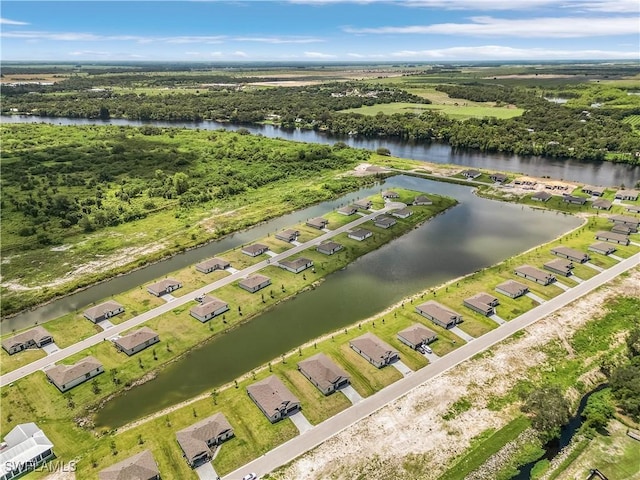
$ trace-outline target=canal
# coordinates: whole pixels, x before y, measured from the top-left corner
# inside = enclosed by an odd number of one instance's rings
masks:
[[[384,187],[399,187],[452,196],[460,201],[459,205],[379,249],[359,259],[344,270],[331,275],[316,289],[299,294],[295,299],[281,304],[244,325],[194,350],[159,373],[155,379],[131,390],[107,403],[96,416],[96,425],[102,427],[117,427],[231,381],[241,375],[318,336],[366,318],[413,293],[493,264],[549,240],[579,225],[580,219],[558,213],[479,198],[468,187],[399,175],[389,180]],[[367,195],[370,190],[357,192],[359,196]]]

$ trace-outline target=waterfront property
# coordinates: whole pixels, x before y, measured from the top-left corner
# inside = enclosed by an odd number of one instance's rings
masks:
[[[296,241],[299,235],[299,230],[287,229],[282,231],[275,234],[276,238],[283,241],[288,242]]]
[[[572,270],[574,267],[572,262],[566,259],[558,258],[545,263],[543,266],[546,269],[554,273],[568,277],[572,274]]]
[[[325,219],[321,217],[317,217],[309,220],[306,223],[307,226],[321,230],[322,229],[326,228],[329,222]]]
[[[314,265],[313,261],[307,258],[302,257],[292,260],[283,260],[279,262],[279,266],[284,269],[296,274],[309,268]]]
[[[433,203],[427,196],[423,195],[418,195],[420,196],[415,197],[413,204],[413,205],[420,206],[425,206],[432,205]]]
[[[40,326],[37,326],[29,330],[16,335],[2,341],[2,347],[11,355],[29,348],[39,348],[54,342],[52,335],[44,328]]]
[[[495,290],[500,293],[514,299],[524,295],[529,292],[529,287],[519,282],[512,280],[508,280],[495,287]]]
[[[402,208],[391,212],[391,215],[395,217],[405,219],[412,215],[413,211],[407,208]]]
[[[150,450],[145,450],[120,462],[104,469],[98,473],[99,480],[121,480],[125,479],[144,480],[160,480],[160,473],[157,464]]]
[[[431,330],[418,323],[416,323],[397,333],[398,340],[415,350],[436,340],[437,338],[437,334]]]
[[[589,255],[578,250],[568,247],[563,246],[559,246],[551,249],[551,253],[557,256],[573,261],[573,262],[584,263],[590,260]]]
[[[362,241],[372,236],[374,234],[370,231],[365,229],[358,229],[348,233],[348,237],[357,241]]]
[[[173,279],[163,279],[163,280],[147,286],[147,291],[151,294],[159,297],[163,295],[168,294],[182,287],[182,283],[177,280]]]
[[[337,210],[337,212],[341,214],[346,216],[350,216],[356,213],[357,212],[357,208],[352,205],[342,207]]]
[[[238,285],[245,290],[251,293],[254,293],[263,288],[271,284],[271,278],[258,274],[247,277],[238,283]]]
[[[632,216],[622,215],[613,215],[608,218],[612,222],[621,224],[632,227],[636,229],[640,226],[640,218]]]
[[[159,342],[159,337],[157,333],[146,326],[139,329],[114,340],[114,344],[118,350],[123,352],[130,356],[148,347],[149,346]]]
[[[97,323],[103,320],[105,320],[117,315],[123,313],[125,310],[123,306],[117,302],[113,301],[108,301],[88,309],[83,312],[84,317],[93,322],[93,323]]]
[[[481,172],[477,170],[469,169],[470,170],[465,170],[460,173],[462,176],[468,179],[475,179],[481,176]]]
[[[601,197],[604,195],[605,191],[605,187],[585,186],[581,189],[583,193],[586,193],[593,196]]]
[[[47,377],[61,392],[65,392],[86,381],[104,372],[104,368],[100,362],[92,356],[88,356],[72,365],[57,365],[45,371]]]
[[[495,315],[495,307],[500,304],[498,298],[484,292],[481,292],[473,296],[463,300],[463,304],[467,307],[485,316]]]
[[[298,412],[301,408],[300,402],[278,377],[271,375],[265,379],[247,387],[247,392],[249,396],[269,420],[272,424]]]
[[[613,253],[617,250],[614,246],[607,243],[602,242],[598,242],[593,244],[588,247],[588,250],[591,251],[604,255],[608,255]]]
[[[196,264],[195,268],[199,271],[206,274],[210,273],[216,270],[224,270],[230,266],[230,262],[220,258],[212,258],[200,263]]]
[[[332,255],[337,252],[343,249],[343,245],[336,243],[338,242],[328,241],[317,246],[316,249],[317,251],[326,255]]]
[[[587,199],[588,198],[570,195],[563,195],[563,202],[573,204],[579,205],[583,205],[586,203]]]
[[[44,433],[36,424],[31,422],[17,425],[4,437],[0,451],[0,480],[8,480],[16,478],[34,469],[41,464],[54,457],[53,448],[53,444]]]
[[[183,456],[191,467],[195,468],[212,460],[212,454],[211,447],[214,447],[234,436],[233,428],[222,413],[217,413],[184,429],[177,432],[175,437],[183,452]]]
[[[626,190],[627,189],[622,189],[617,191],[615,195],[615,199],[624,200],[634,201],[638,200],[639,192],[636,190],[632,189]]]
[[[456,326],[456,324],[462,323],[463,319],[460,314],[449,309],[436,301],[430,300],[416,307],[416,311],[436,324],[444,328],[452,328]]]
[[[597,240],[624,245],[629,245],[629,238],[627,235],[606,231],[600,231],[595,234],[596,241]]]
[[[548,285],[556,281],[556,277],[539,269],[528,265],[523,265],[516,268],[514,272],[517,276],[530,280],[542,285]]]
[[[190,309],[190,315],[200,321],[204,323],[221,314],[229,310],[229,304],[211,295],[206,295],[200,304],[195,306]]]
[[[531,197],[531,200],[535,201],[544,202],[545,202],[552,198],[552,196],[550,193],[543,191],[542,191],[534,193]]]
[[[353,203],[353,205],[359,209],[365,210],[369,210],[372,206],[373,204],[370,200],[364,199],[360,200],[358,200]]]
[[[490,175],[490,179],[495,182],[499,183],[503,183],[507,181],[508,180],[508,176],[504,174],[498,173],[494,173]]]
[[[397,223],[397,221],[393,218],[392,218],[388,216],[383,215],[376,217],[374,220],[374,225],[378,227],[386,229],[391,227]]]
[[[636,233],[637,230],[630,226],[618,223],[615,223],[613,227],[611,228],[611,232],[620,234],[627,235],[634,233]]]
[[[367,332],[361,336],[353,339],[349,343],[350,347],[377,368],[381,368],[399,359],[399,352],[383,341],[372,333]]]
[[[390,199],[399,198],[399,194],[397,192],[388,190],[390,191],[383,191],[382,194],[383,199]]]
[[[252,257],[255,257],[264,253],[269,250],[269,247],[265,245],[261,244],[252,244],[246,246],[242,248],[242,253],[243,253]]]
[[[601,198],[600,198],[592,202],[592,208],[593,208],[601,210],[608,210],[612,207],[612,202],[609,200]]]
[[[329,395],[343,386],[349,385],[350,381],[348,374],[324,353],[319,353],[311,357],[298,363],[298,370],[314,385],[325,395]]]

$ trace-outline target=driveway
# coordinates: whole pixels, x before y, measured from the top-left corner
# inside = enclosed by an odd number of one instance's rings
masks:
[[[494,314],[488,317],[499,325],[506,323],[506,321],[496,314]]]
[[[226,267],[228,268],[224,269],[232,274],[235,274],[239,272],[238,270],[232,267]]]
[[[170,294],[165,294],[160,297],[163,300],[168,303],[173,301],[177,298]],[[105,322],[100,322],[103,323]]]
[[[441,358],[437,354],[433,353],[429,353],[425,352],[423,355],[428,359],[431,364]]]
[[[114,327],[114,324],[108,320],[103,320],[97,323],[97,325],[104,331],[106,330]]]
[[[624,259],[623,258],[618,256],[618,255],[611,254],[607,255],[611,258],[615,259],[616,261],[620,262]]]
[[[301,434],[313,428],[313,426],[306,418],[300,410],[298,412],[288,417],[292,420],[294,424]]]
[[[468,334],[458,327],[457,326],[450,329],[449,330],[453,332],[458,336],[467,342],[471,342],[474,338],[474,337]]]
[[[339,391],[343,393],[350,401],[353,405],[363,400],[363,398],[351,385],[347,385],[347,386],[340,388]]]
[[[412,371],[405,363],[400,360],[398,360],[390,364],[395,368],[405,377],[413,373],[413,369]]]
[[[209,462],[198,467],[194,469],[198,476],[202,480],[217,480],[219,477],[215,471],[213,467],[212,463]]]
[[[563,290],[566,291],[568,291],[571,287],[568,286],[558,281],[553,282],[553,284],[557,286]]]
[[[45,345],[42,347],[41,347],[44,352],[48,355],[49,355],[58,351],[59,349],[59,347],[54,343],[56,342],[52,342],[52,343]]]
[[[544,303],[547,301],[542,298],[531,292],[529,292],[525,294],[527,296],[540,304]]]
[[[590,262],[587,262],[583,264],[585,265],[599,272],[600,272],[604,271],[604,269]]]
[[[582,278],[575,276],[577,275],[572,274],[569,278],[572,280],[576,281],[578,283],[582,283],[584,280]]]

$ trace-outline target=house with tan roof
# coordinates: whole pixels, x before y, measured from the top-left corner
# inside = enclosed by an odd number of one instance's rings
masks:
[[[633,233],[636,233],[636,229],[630,226],[619,223],[615,223],[611,229],[611,232],[625,235],[629,235]]]
[[[145,450],[137,454],[102,470],[98,474],[99,480],[160,480],[160,473],[156,462],[150,450]]]
[[[364,210],[368,210],[372,207],[373,203],[370,200],[364,199],[360,200],[358,200],[353,203],[353,205],[359,209]]]
[[[574,267],[573,263],[569,260],[561,258],[558,258],[547,262],[543,266],[544,268],[554,273],[568,277],[572,274],[572,270]]]
[[[200,304],[195,306],[190,309],[190,315],[203,323],[208,321],[221,314],[229,310],[229,304],[216,297],[210,295],[206,295]]]
[[[353,205],[349,205],[349,206],[342,207],[337,210],[337,212],[341,214],[346,216],[350,216],[356,213],[357,212],[357,208]]]
[[[386,199],[399,198],[399,194],[397,192],[389,190],[385,191],[383,191],[382,194],[383,199]]]
[[[326,228],[329,222],[329,221],[321,217],[317,217],[309,220],[306,223],[307,226],[321,230],[322,229]]]
[[[589,255],[579,250],[574,249],[569,247],[562,246],[558,246],[551,249],[551,253],[557,256],[573,261],[573,262],[584,263],[590,260]]]
[[[634,201],[638,200],[639,192],[637,190],[631,189],[622,189],[617,191],[615,195],[615,199],[623,200]]]
[[[395,219],[385,215],[380,215],[374,219],[374,225],[378,227],[386,229],[391,227],[397,223]]]
[[[436,340],[437,338],[437,334],[431,330],[418,323],[416,323],[397,333],[397,336],[400,341],[415,350]]]
[[[475,179],[481,176],[481,172],[477,170],[471,169],[467,170],[465,170],[459,173],[463,176],[468,179]]]
[[[92,356],[88,356],[72,365],[57,365],[46,370],[45,373],[48,378],[61,392],[65,392],[86,381],[104,372],[104,367],[97,359]]]
[[[177,432],[175,437],[183,452],[184,457],[191,468],[195,468],[212,460],[212,453],[211,448],[216,446],[234,436],[233,428],[222,413],[217,413],[184,429]]]
[[[604,195],[605,191],[605,187],[601,187],[591,186],[586,185],[581,188],[582,192],[594,196],[602,197]]]
[[[117,302],[110,300],[88,309],[83,312],[84,317],[93,322],[93,323],[97,323],[101,321],[123,313],[125,310],[123,306]]]
[[[316,250],[321,253],[327,255],[332,255],[344,248],[341,244],[331,241],[326,242],[322,243],[316,247]]]
[[[602,242],[597,242],[588,246],[588,250],[597,253],[604,255],[609,255],[616,251],[616,247],[608,243]]]
[[[507,181],[508,180],[508,176],[504,174],[498,173],[494,173],[490,175],[490,179],[495,182],[498,183],[503,183]]]
[[[597,240],[624,245],[629,245],[630,241],[628,236],[623,234],[616,233],[608,231],[600,231],[595,234],[596,241]]]
[[[436,301],[430,300],[416,307],[416,311],[436,324],[444,328],[452,328],[463,321],[462,315],[449,309]]]
[[[279,266],[284,269],[296,274],[309,268],[313,267],[314,263],[313,261],[304,257],[300,257],[292,260],[283,260],[279,262]]]
[[[257,244],[248,245],[242,248],[241,252],[252,257],[255,257],[264,253],[269,250],[269,247],[265,245],[257,243]]]
[[[247,392],[249,396],[272,424],[298,412],[301,408],[300,402],[278,377],[271,375],[265,379],[255,383],[247,387]]]
[[[512,280],[508,280],[495,287],[496,291],[511,298],[517,298],[526,294],[529,292],[529,287],[519,282]]]
[[[347,237],[358,241],[362,241],[372,236],[374,234],[370,231],[365,229],[360,228],[352,231],[348,233]]]
[[[490,316],[495,314],[495,307],[500,304],[498,298],[484,292],[480,292],[473,296],[463,300],[463,304],[467,307],[485,316]]]
[[[296,241],[300,233],[298,230],[291,229],[287,229],[282,231],[275,234],[275,237],[280,240],[287,242],[291,242]]]
[[[314,385],[325,395],[329,395],[340,388],[350,384],[350,379],[349,375],[324,353],[319,353],[311,357],[298,363],[298,370]]]
[[[420,206],[426,206],[431,205],[434,203],[427,196],[423,195],[418,195],[420,196],[416,196],[413,202],[413,205]]]
[[[40,348],[46,345],[53,343],[53,337],[46,329],[41,326],[36,326],[36,327],[6,339],[2,341],[2,347],[11,355],[29,348]]]
[[[203,262],[196,264],[195,268],[199,271],[206,274],[210,273],[216,270],[224,270],[230,266],[230,262],[229,262],[221,258],[214,257]]]
[[[513,272],[518,276],[530,280],[542,285],[548,285],[556,281],[555,276],[537,268],[527,265],[523,265],[516,268]]]
[[[393,216],[398,218],[405,219],[412,215],[413,211],[408,208],[403,208],[401,209],[395,210],[390,214]]]
[[[631,213],[640,213],[640,205],[626,205],[626,210]]]
[[[612,206],[612,202],[609,200],[601,198],[598,199],[592,202],[592,208],[600,210],[609,210]]]
[[[168,278],[160,281],[147,286],[148,292],[154,295],[159,297],[163,295],[168,294],[182,287],[182,283],[174,279]]]
[[[254,293],[263,288],[271,284],[271,279],[263,275],[255,274],[244,279],[239,282],[238,285],[245,290],[251,293]]]
[[[368,332],[361,336],[353,339],[349,343],[350,347],[377,368],[381,368],[395,361],[399,360],[399,352],[376,336]]]
[[[146,326],[129,333],[115,340],[114,339],[114,344],[118,350],[123,352],[130,356],[154,344],[159,342],[159,337],[157,333]]]
[[[609,221],[619,224],[621,224],[632,227],[636,229],[640,226],[640,218],[632,216],[624,215],[613,215],[609,217]]]

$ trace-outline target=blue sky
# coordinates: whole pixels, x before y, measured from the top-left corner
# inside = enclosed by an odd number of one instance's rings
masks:
[[[1,56],[2,60],[77,61],[97,60],[162,61],[393,61],[431,62],[446,61],[600,59],[640,59],[640,2],[635,0],[350,0],[208,1],[3,1],[0,20]]]

